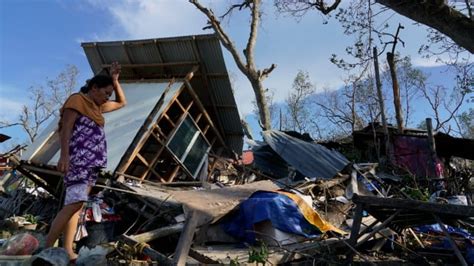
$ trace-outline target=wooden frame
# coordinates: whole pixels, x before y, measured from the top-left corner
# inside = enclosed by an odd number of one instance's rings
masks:
[[[132,176],[140,180],[147,180],[164,183],[171,182],[178,176],[190,178],[195,178],[200,171],[199,170],[204,164],[202,159],[199,165],[198,169],[192,173],[186,168],[180,158],[177,158],[168,146],[169,143],[185,119],[189,118],[196,127],[199,133],[209,146],[207,152],[214,151],[221,147],[226,147],[225,143],[217,128],[196,94],[193,90],[189,81],[200,67],[194,66],[191,71],[187,74],[182,87],[171,97],[170,101],[165,103],[164,99],[169,90],[165,90],[158,103],[143,125],[136,137],[125,154],[116,170],[116,174],[123,177]],[[162,108],[161,114],[156,112]]]

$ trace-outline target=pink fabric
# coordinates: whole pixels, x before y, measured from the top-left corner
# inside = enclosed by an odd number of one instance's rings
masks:
[[[435,169],[433,169],[432,163],[432,157],[427,138],[404,136],[395,136],[393,143],[393,163],[399,166],[407,169],[413,174],[419,177],[441,177],[443,172],[443,167],[441,162],[437,157],[436,160]]]

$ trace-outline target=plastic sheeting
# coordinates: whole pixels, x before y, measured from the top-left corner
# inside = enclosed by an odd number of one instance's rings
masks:
[[[127,99],[127,105],[119,110],[104,114],[106,124],[104,129],[106,133],[108,161],[106,171],[114,171],[118,165],[122,157],[148,116],[156,106],[161,96],[170,83],[166,82],[163,83],[123,83],[121,84]],[[35,141],[27,149],[22,156],[22,160],[30,161],[37,164],[56,165],[59,158],[59,140],[56,131],[58,121],[56,119],[49,125]],[[163,109],[171,99],[184,84],[181,82],[176,82],[171,85],[170,89],[166,95],[164,101],[156,115],[153,121],[160,115]]]
[[[467,230],[446,225],[445,228],[448,233],[453,236],[459,236],[465,238],[465,257],[466,261],[472,265],[474,264],[474,245],[473,243],[474,239],[474,235],[467,231]],[[438,224],[433,224],[431,225],[425,225],[413,228],[417,232],[428,234],[437,234],[444,235],[441,226]],[[442,242],[433,245],[433,247],[440,247],[446,249],[453,249],[450,243],[446,237],[444,237]]]
[[[430,162],[432,159],[427,138],[423,138],[407,136],[398,136],[393,140],[394,152],[394,163],[401,167],[407,168],[410,172],[419,177],[438,177],[442,176],[443,169],[441,162],[437,159],[436,166],[436,172],[434,172]]]
[[[269,220],[274,227],[282,231],[310,238],[315,237],[328,230],[336,231],[340,233],[344,233],[326,222],[312,209],[303,202],[303,200],[299,201],[296,197],[276,192],[258,191],[253,194],[250,198],[240,204],[237,212],[222,223],[223,229],[229,234],[248,243],[255,243],[254,224]]]

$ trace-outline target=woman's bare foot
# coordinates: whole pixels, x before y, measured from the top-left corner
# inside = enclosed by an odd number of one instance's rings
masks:
[[[74,261],[78,258],[78,254],[74,253],[68,253],[70,261]]]

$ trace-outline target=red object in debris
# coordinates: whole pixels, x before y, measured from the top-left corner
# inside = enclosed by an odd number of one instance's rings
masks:
[[[0,251],[0,255],[8,255],[12,256],[17,255],[31,255],[39,246],[39,242],[37,238],[30,234],[26,233],[22,233],[14,236],[7,240],[2,247]]]
[[[248,165],[252,164],[254,160],[253,154],[254,153],[250,150],[246,151],[243,151],[242,158],[242,162],[244,165]]]

